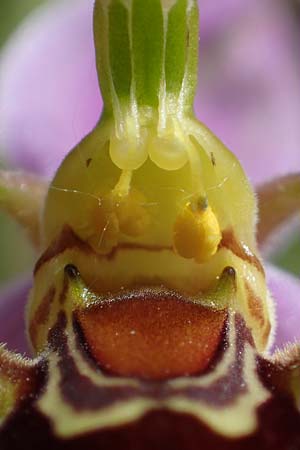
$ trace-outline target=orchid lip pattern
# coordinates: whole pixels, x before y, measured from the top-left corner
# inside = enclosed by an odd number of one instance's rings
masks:
[[[64,159],[46,193],[43,182],[22,174],[0,173],[1,205],[30,230],[30,237],[41,253],[34,270],[34,283],[27,310],[28,336],[36,358],[26,359],[0,347],[0,444],[3,449],[34,447],[74,449],[78,448],[175,449],[284,449],[300,448],[299,377],[299,349],[296,345],[273,358],[267,355],[273,338],[274,319],[271,299],[266,286],[264,269],[256,244],[256,201],[251,187],[238,161],[209,130],[194,118],[193,105],[197,79],[198,33],[198,9],[195,0],[106,0],[96,0],[94,11],[94,33],[98,74],[105,108],[97,127]],[[267,217],[270,204],[289,202],[257,237],[264,240],[276,225],[290,215],[299,202],[299,176],[295,175],[269,186],[259,194],[262,217]],[[287,195],[280,189],[283,200],[278,199],[278,183],[287,188]],[[29,210],[19,209],[25,202]]]

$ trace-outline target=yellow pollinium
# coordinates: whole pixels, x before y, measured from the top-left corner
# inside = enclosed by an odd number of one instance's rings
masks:
[[[192,259],[199,263],[204,263],[210,260],[210,258],[216,254],[220,242],[222,238],[220,227],[216,216],[208,204],[207,200],[203,197],[199,197],[199,198],[187,203],[179,214],[174,225],[174,248],[178,254],[185,258]]]

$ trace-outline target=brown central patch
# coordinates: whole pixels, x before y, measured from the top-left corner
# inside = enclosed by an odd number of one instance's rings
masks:
[[[111,373],[122,376],[132,376],[144,379],[161,380],[203,372],[207,367],[215,354],[221,339],[227,312],[223,311],[217,311],[186,300],[178,294],[168,292],[160,292],[148,290],[126,296],[111,302],[107,301],[80,312],[77,317],[85,339],[93,356],[102,367]]]

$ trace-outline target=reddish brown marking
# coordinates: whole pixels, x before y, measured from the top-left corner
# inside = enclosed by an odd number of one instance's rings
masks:
[[[250,285],[246,282],[245,285],[248,295],[247,299],[248,301],[248,307],[252,317],[254,317],[261,327],[265,326],[265,321],[263,305],[262,301],[254,292]]]
[[[46,321],[49,315],[51,305],[55,297],[56,291],[54,287],[51,287],[42,300],[34,315],[34,316],[30,323],[29,329],[29,333],[33,344],[36,345],[37,341],[37,336],[39,325],[46,323]]]
[[[92,162],[92,158],[88,158],[86,161],[86,167],[88,168],[91,162]]]
[[[73,231],[72,228],[66,225],[62,230],[60,234],[56,240],[50,244],[50,245],[46,250],[41,256],[37,262],[34,270],[34,274],[36,274],[42,266],[53,258],[67,250],[72,250],[70,249],[76,248],[80,249],[83,253],[89,253],[93,251],[90,246],[79,238]]]
[[[101,255],[96,253],[89,244],[80,239],[74,232],[70,226],[66,225],[59,236],[46,250],[41,256],[37,262],[34,271],[35,275],[43,265],[67,250],[71,250],[76,248],[85,253],[96,255],[100,259],[113,260],[119,252],[126,250],[157,252],[168,251],[173,252],[172,247],[156,246],[145,246],[133,243],[122,243],[117,246],[107,255]]]
[[[219,345],[226,316],[226,311],[215,311],[188,301],[175,293],[146,290],[137,292],[112,302],[104,302],[77,314],[85,338],[90,347],[91,353],[101,366],[111,372],[123,376],[133,376],[145,379],[160,380],[203,372],[207,368]]]
[[[254,265],[260,273],[265,274],[264,269],[260,261],[257,256],[253,254],[249,248],[237,240],[235,236],[233,231],[231,229],[223,231],[222,236],[222,240],[218,248],[225,248],[229,250],[238,257]]]

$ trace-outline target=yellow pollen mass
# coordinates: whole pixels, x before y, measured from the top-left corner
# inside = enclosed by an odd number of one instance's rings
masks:
[[[173,241],[176,252],[181,256],[188,259],[195,259],[196,262],[201,263],[207,262],[217,251],[221,238],[221,230],[216,216],[211,208],[205,199],[201,198],[200,199],[187,203],[178,215],[174,225]]]

